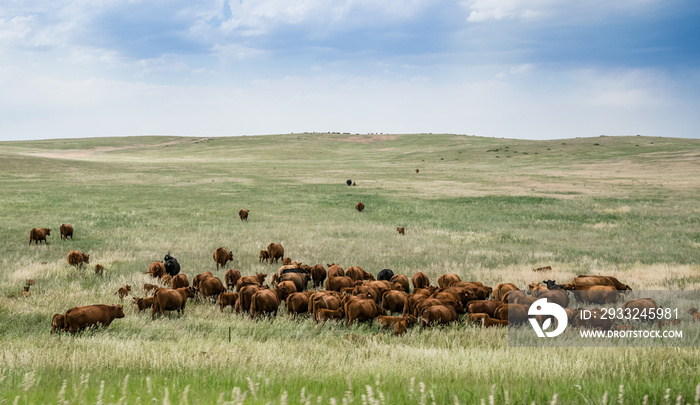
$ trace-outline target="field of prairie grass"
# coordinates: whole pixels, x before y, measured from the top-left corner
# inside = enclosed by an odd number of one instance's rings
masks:
[[[696,348],[508,348],[506,330],[484,330],[462,324],[421,332],[417,328],[400,338],[378,331],[376,325],[315,325],[306,319],[291,320],[284,316],[256,323],[202,301],[189,302],[185,315],[154,320],[125,304],[126,318],[117,320],[106,330],[74,337],[49,335],[51,315],[79,305],[120,303],[115,291],[125,283],[136,287],[131,294],[141,296],[148,265],[171,251],[188,277],[215,268],[211,252],[221,245],[234,252],[233,265],[245,275],[276,272],[278,266],[257,263],[258,251],[271,242],[283,243],[287,257],[310,264],[356,265],[375,274],[384,267],[409,276],[420,270],[433,280],[447,271],[492,285],[511,281],[523,288],[546,277],[565,282],[580,274],[612,274],[635,289],[700,290],[700,175],[700,140],[633,136],[531,141],[452,135],[380,135],[292,134],[288,135],[226,138],[139,137],[0,142],[0,263],[0,402],[132,403],[136,402],[189,403],[457,403],[594,403],[607,402],[696,403],[700,400],[700,354]],[[74,248],[90,254],[90,264],[100,263],[106,268],[103,277],[66,265],[66,253]],[[27,245],[32,227],[52,227],[48,245]],[[60,241],[58,229],[63,222],[75,226],[75,240]],[[19,296],[27,277],[35,280],[29,299]],[[236,214],[243,207],[251,210],[249,221],[241,223]],[[547,265],[554,269],[544,276],[531,269]],[[365,202],[364,213],[353,210],[357,201]],[[406,227],[406,236],[397,235],[397,226]],[[347,178],[358,183],[354,188],[344,185]]]

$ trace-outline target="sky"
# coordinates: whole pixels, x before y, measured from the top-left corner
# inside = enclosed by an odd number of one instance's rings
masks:
[[[640,135],[700,138],[700,3],[696,0],[279,0],[53,0],[3,0],[0,9],[0,140],[149,135],[216,136],[280,134],[303,132],[398,133],[452,133],[505,138],[550,139],[608,135]]]

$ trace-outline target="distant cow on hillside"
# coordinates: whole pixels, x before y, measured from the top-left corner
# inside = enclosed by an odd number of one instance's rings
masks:
[[[224,267],[228,261],[233,261],[233,254],[224,247],[218,247],[213,253],[213,258],[217,265],[217,271],[219,268],[219,266]]]
[[[72,240],[73,238],[73,228],[71,225],[67,224],[62,224],[60,227],[60,236],[62,240],[64,239],[68,240],[68,235]]]
[[[239,216],[241,220],[241,221],[246,220],[247,222],[248,216],[248,215],[250,211],[246,209],[241,209],[239,212]]]
[[[83,263],[89,263],[89,255],[76,250],[72,250],[67,255],[67,262],[72,266],[78,266],[82,267]]]
[[[47,242],[46,237],[50,235],[51,228],[33,228],[30,232],[30,237],[29,244],[30,246],[33,241],[38,245],[39,241],[44,241],[47,245]]]
[[[363,203],[361,202],[357,202],[355,206],[356,210],[359,210],[357,211],[361,212],[363,211],[365,207]]]

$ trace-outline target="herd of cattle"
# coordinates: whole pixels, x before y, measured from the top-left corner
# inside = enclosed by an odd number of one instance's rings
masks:
[[[415,273],[411,278],[388,269],[381,270],[376,277],[357,266],[344,268],[335,264],[309,266],[284,257],[284,247],[273,242],[259,253],[259,262],[276,263],[281,260],[283,265],[265,284],[268,274],[259,273],[244,277],[239,270],[231,269],[225,272],[223,282],[210,271],[194,276],[191,282],[185,274],[180,274],[179,262],[168,252],[163,261],[153,262],[145,273],[154,278],[154,284],[143,284],[144,297],[133,297],[133,304],[140,312],[150,307],[152,318],[170,311],[184,312],[188,300],[195,298],[218,303],[221,313],[229,305],[237,314],[248,314],[253,319],[269,315],[276,316],[283,302],[289,316],[295,317],[306,313],[315,323],[343,319],[348,327],[355,321],[371,322],[376,318],[380,328],[393,328],[395,335],[402,335],[411,326],[419,322],[421,329],[429,326],[459,322],[462,315],[466,315],[466,322],[486,327],[516,325],[527,322],[529,308],[535,301],[544,298],[563,307],[574,327],[627,330],[633,325],[618,324],[599,316],[599,310],[592,310],[593,316],[583,320],[580,310],[571,308],[570,293],[580,303],[605,305],[624,302],[621,307],[648,311],[660,308],[652,298],[623,300],[630,287],[611,276],[578,276],[569,283],[559,285],[553,280],[530,284],[526,290],[520,290],[514,283],[504,283],[491,287],[477,281],[464,281],[456,274],[444,274],[438,277],[436,285],[432,285],[427,275],[421,272]],[[54,314],[51,331],[67,331],[74,333],[90,327],[106,327],[115,319],[125,317],[122,305],[90,305],[68,309],[64,314]],[[217,271],[233,259],[233,253],[221,246],[212,252]],[[73,249],[66,257],[71,266],[80,266],[89,262],[89,255]],[[30,233],[30,242],[44,240],[51,233],[49,228],[34,228]],[[122,301],[132,290],[132,286],[124,285],[115,292]],[[73,235],[73,227],[61,225],[61,239]],[[689,311],[695,321],[700,321],[700,313],[692,307]],[[241,220],[247,220],[248,210],[239,212]],[[542,326],[548,317],[538,315],[537,320]],[[104,268],[98,264],[94,271],[101,274]],[[656,324],[661,328],[669,322],[663,321]],[[547,266],[533,271],[552,270]]]

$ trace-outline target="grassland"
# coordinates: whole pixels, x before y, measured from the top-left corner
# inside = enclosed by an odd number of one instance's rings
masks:
[[[0,401],[24,403],[70,402],[271,403],[430,403],[533,403],[598,403],[602,400],[657,403],[699,403],[700,354],[696,348],[508,348],[505,330],[483,330],[462,325],[423,332],[412,330],[401,339],[377,331],[376,326],[315,325],[282,317],[256,323],[200,301],[190,304],[185,315],[153,320],[131,308],[107,330],[75,337],[48,336],[51,315],[77,305],[120,302],[114,294],[124,283],[139,286],[150,279],[141,273],[170,249],[189,277],[206,270],[216,271],[211,252],[221,245],[234,251],[234,265],[245,274],[276,272],[277,267],[257,263],[257,252],[271,242],[283,243],[288,256],[306,263],[357,265],[375,274],[384,267],[407,275],[421,270],[433,279],[447,271],[487,283],[514,282],[522,287],[543,277],[530,269],[550,264],[554,270],[546,277],[566,281],[579,274],[611,274],[637,289],[700,289],[700,207],[700,140],[640,137],[608,137],[546,141],[528,141],[452,135],[385,135],[294,134],[279,136],[223,138],[186,138],[164,137],[106,138],[0,143],[0,263]],[[82,250],[107,269],[102,277],[68,266],[64,256],[72,249]],[[52,227],[48,245],[28,246],[28,232],[33,227]],[[57,230],[63,222],[75,226],[75,240],[60,241]],[[26,278],[36,279],[29,298],[19,297]],[[249,222],[239,222],[236,212],[243,207],[251,210]],[[362,214],[352,209],[358,200],[367,206]],[[406,236],[397,235],[396,226],[406,226]],[[355,180],[357,187],[345,186],[345,179]]]

